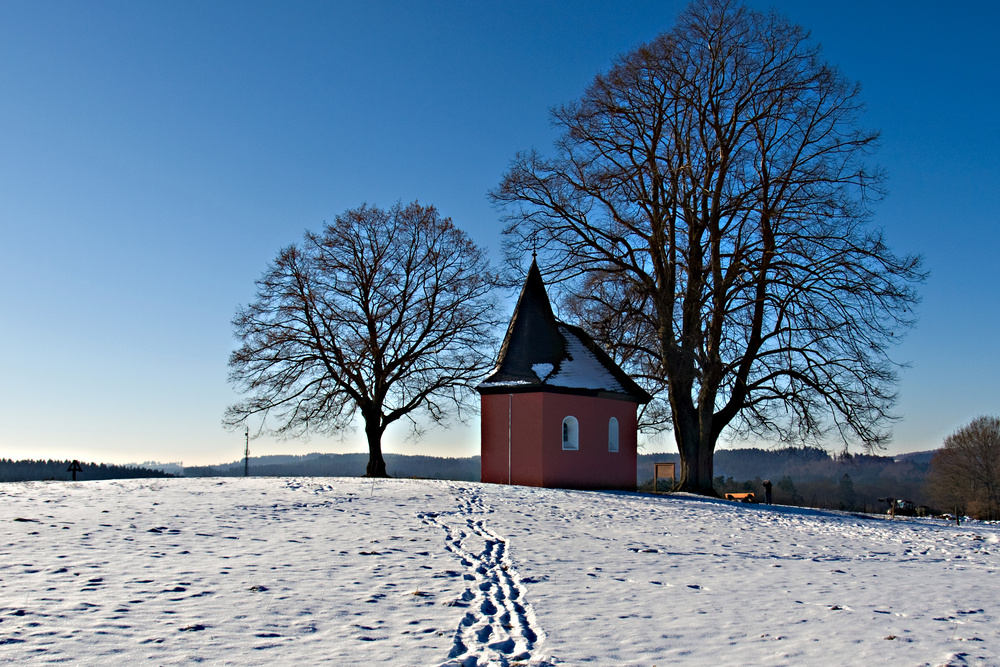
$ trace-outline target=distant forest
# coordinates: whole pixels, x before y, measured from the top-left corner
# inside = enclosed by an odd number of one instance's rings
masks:
[[[69,470],[72,460],[22,460],[0,459],[0,482],[36,481],[47,480],[72,480],[72,474]],[[175,476],[166,472],[141,467],[80,462],[81,470],[76,474],[77,481],[136,478],[161,478]]]
[[[934,451],[892,456],[833,456],[819,448],[791,448],[775,450],[749,448],[717,451],[715,455],[715,489],[719,494],[750,491],[763,496],[762,480],[770,479],[773,484],[774,503],[856,511],[881,512],[887,507],[877,499],[891,496],[914,501],[918,505],[927,504],[924,483]],[[305,455],[273,455],[250,458],[249,473],[253,476],[362,476],[369,456],[365,453],[343,454],[314,453]],[[480,457],[455,458],[386,454],[387,472],[394,477],[480,481]],[[0,481],[69,480],[69,461],[15,461],[0,458]],[[83,463],[77,480],[175,476],[156,468],[161,465],[172,472],[182,471],[177,465],[147,462],[139,466]],[[653,462],[678,462],[678,454],[640,454],[637,467],[637,486],[641,492],[652,490]],[[245,461],[241,460],[210,466],[189,466],[182,469],[183,477],[218,476],[243,476]]]
[[[720,494],[736,492],[752,492],[763,498],[763,479],[772,481],[774,502],[781,504],[865,512],[881,512],[889,507],[878,498],[892,497],[910,500],[919,505],[926,505],[925,479],[935,450],[894,456],[856,455],[831,455],[822,449],[805,447],[768,450],[755,448],[720,450],[715,453],[715,490]],[[653,462],[677,462],[677,454],[640,455],[638,462],[640,490],[652,490]]]

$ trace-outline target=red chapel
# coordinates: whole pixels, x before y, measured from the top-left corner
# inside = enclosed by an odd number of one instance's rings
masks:
[[[477,388],[481,396],[481,478],[483,482],[557,488],[636,490],[637,458],[637,407],[651,400],[647,392],[637,385],[584,330],[555,319],[537,264],[533,260],[503,343],[495,369]]]

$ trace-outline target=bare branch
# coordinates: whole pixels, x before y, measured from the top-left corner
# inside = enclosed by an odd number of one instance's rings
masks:
[[[515,259],[537,241],[549,281],[561,281],[567,308],[591,327],[602,344],[657,397],[648,414],[669,415],[681,455],[683,489],[711,493],[712,453],[723,430],[799,442],[820,440],[831,434],[869,449],[881,447],[889,436],[898,367],[888,353],[915,320],[916,285],[925,278],[919,257],[894,255],[878,230],[869,227],[870,206],[883,196],[883,173],[866,162],[877,145],[878,133],[859,126],[863,108],[856,86],[823,61],[805,31],[773,13],[761,13],[725,0],[698,0],[681,15],[674,29],[622,56],[586,90],[580,100],[554,110],[553,119],[562,132],[552,159],[533,153],[519,154],[491,198],[507,215],[506,250]]]

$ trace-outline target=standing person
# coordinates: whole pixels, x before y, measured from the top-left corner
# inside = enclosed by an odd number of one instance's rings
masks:
[[[765,503],[769,505],[772,504],[772,485],[771,480],[767,479],[763,481],[763,485],[765,494]]]

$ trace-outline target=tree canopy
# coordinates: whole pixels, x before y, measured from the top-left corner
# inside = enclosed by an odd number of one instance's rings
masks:
[[[472,395],[470,385],[487,371],[491,362],[495,303],[490,291],[496,281],[484,252],[447,218],[442,218],[434,207],[414,203],[385,210],[370,205],[346,211],[318,233],[306,233],[303,243],[284,248],[257,282],[256,300],[239,309],[232,323],[241,346],[230,355],[230,380],[247,398],[228,408],[223,422],[232,428],[259,416],[262,429],[284,436],[336,432],[350,427],[359,412],[364,423],[369,449],[368,476],[386,475],[380,442],[387,426],[405,417],[418,429],[418,413],[435,422],[445,422],[455,406],[461,419]]]
[[[928,486],[932,497],[942,510],[965,512],[976,518],[991,520],[1000,519],[1000,416],[980,416],[945,439],[943,448],[938,451],[932,460],[928,480]]]
[[[792,442],[817,441],[831,434],[876,449],[888,439],[898,366],[888,352],[915,320],[916,286],[924,277],[920,257],[895,255],[871,220],[871,204],[883,195],[884,175],[868,163],[879,133],[863,128],[859,86],[824,61],[806,31],[772,12],[759,12],[726,0],[701,0],[686,8],[671,30],[621,56],[578,99],[553,111],[553,122],[562,132],[551,158],[534,151],[519,154],[491,197],[507,212],[506,249],[515,260],[535,245],[550,281],[564,281],[565,306],[587,324],[615,358],[660,399],[644,417],[647,424],[663,420],[671,424],[681,457],[681,489],[712,494],[713,452],[723,430]]]

